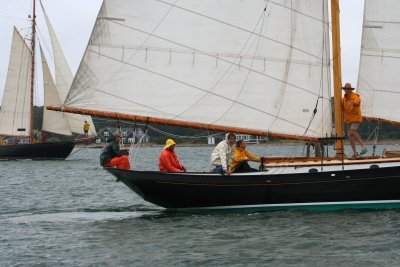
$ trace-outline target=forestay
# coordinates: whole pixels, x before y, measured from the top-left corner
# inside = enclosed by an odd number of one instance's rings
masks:
[[[9,63],[8,71],[2,103],[0,113],[0,135],[19,136],[30,136],[31,103],[31,82],[32,78],[31,63],[31,51],[15,27],[14,27],[12,44]]]
[[[394,0],[384,0],[376,1],[366,0],[365,4],[363,28],[361,51],[360,67],[357,92],[361,95],[363,116],[366,116],[400,122],[400,77],[399,73],[400,65],[400,19],[399,15],[400,5],[400,1]]]
[[[251,129],[268,132],[317,137],[331,133],[329,25],[327,0],[314,0],[272,1],[212,0],[162,1],[152,0],[105,0],[98,15],[87,49],[65,103],[66,107],[78,108],[160,118],[172,120]],[[317,112],[313,115],[315,107]]]

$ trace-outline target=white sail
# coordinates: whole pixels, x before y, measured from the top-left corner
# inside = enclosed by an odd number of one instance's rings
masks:
[[[55,67],[55,85],[62,104],[65,100],[73,80],[73,76],[67,61],[48,17],[42,5],[41,5],[48,29],[52,45]],[[83,125],[86,120],[91,126],[89,133],[95,136],[96,132],[94,125],[90,116],[85,116],[74,114],[64,114],[63,116],[67,119],[69,125],[68,129],[75,133],[83,134]]]
[[[45,131],[65,135],[72,135],[69,124],[64,114],[57,112],[44,109],[43,115],[42,130]],[[44,100],[44,106],[53,105],[61,105],[62,103],[59,96],[57,91],[46,60],[43,52],[41,47],[41,54],[43,74]]]
[[[331,134],[330,73],[328,4],[326,0],[295,0],[291,1],[277,0],[272,1],[256,0],[249,1],[235,0],[189,0],[185,1],[171,0],[105,0],[100,11],[85,54],[64,105],[69,107],[153,117],[214,125],[244,128],[263,131],[313,137]],[[314,117],[313,109],[317,111]]]
[[[400,9],[400,1],[394,0],[365,0],[364,18],[362,40],[360,64],[357,91],[361,96],[362,102],[362,111],[364,116],[385,119],[400,122],[400,77],[399,73],[400,65],[400,18],[398,13]]]
[[[15,27],[14,29],[8,71],[3,98],[0,113],[0,135],[19,136],[30,136],[31,103],[31,94],[32,66],[31,51],[22,37]]]

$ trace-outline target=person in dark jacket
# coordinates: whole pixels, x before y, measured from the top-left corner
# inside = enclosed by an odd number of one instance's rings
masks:
[[[122,150],[120,149],[119,144],[121,138],[119,133],[114,133],[112,138],[108,139],[106,144],[103,148],[100,157],[100,162],[101,166],[106,167],[115,167],[121,169],[125,169],[129,170],[130,169],[130,165],[129,160],[127,156],[128,155],[128,151],[126,149]]]

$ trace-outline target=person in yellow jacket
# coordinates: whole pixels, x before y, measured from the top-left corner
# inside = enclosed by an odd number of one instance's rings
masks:
[[[355,88],[352,87],[350,83],[346,83],[342,89],[346,92],[341,102],[341,108],[344,114],[344,122],[347,126],[349,130],[348,134],[349,136],[349,141],[354,154],[353,159],[358,157],[356,146],[356,140],[360,144],[362,151],[361,149],[360,155],[364,154],[368,151],[360,136],[357,131],[359,126],[362,121],[361,109],[360,108],[361,100],[358,94],[352,92]]]
[[[233,173],[236,172],[251,172],[258,171],[255,169],[250,167],[247,161],[261,162],[261,158],[259,157],[254,156],[253,154],[246,150],[246,143],[242,140],[238,140],[236,143],[235,153],[234,154],[234,158],[230,167],[230,171]]]
[[[87,136],[90,134],[88,133],[90,128],[90,125],[85,119],[83,127],[84,135]]]

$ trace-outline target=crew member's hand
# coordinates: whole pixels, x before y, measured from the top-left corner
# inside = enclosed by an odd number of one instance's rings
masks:
[[[182,172],[187,172],[186,168],[183,166],[182,167]]]
[[[229,176],[231,173],[231,171],[229,170],[227,170],[226,169],[225,174]]]

